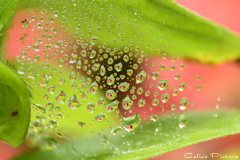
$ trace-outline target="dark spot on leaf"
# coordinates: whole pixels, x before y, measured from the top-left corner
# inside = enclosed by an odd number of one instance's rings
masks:
[[[12,112],[11,117],[14,117],[18,115],[18,111],[17,110]]]

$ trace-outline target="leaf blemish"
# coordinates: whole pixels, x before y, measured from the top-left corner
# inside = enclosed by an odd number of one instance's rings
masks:
[[[14,111],[13,111],[11,115],[11,117],[14,117],[18,115],[18,110]]]

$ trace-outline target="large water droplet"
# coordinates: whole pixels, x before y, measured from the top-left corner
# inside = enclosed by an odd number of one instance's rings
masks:
[[[153,80],[155,80],[159,77],[160,73],[158,72],[153,72],[151,73]]]
[[[116,100],[112,102],[107,106],[106,110],[109,112],[113,112],[117,110],[118,108],[118,101]]]
[[[122,107],[127,110],[131,109],[132,105],[133,105],[133,101],[128,97],[130,96],[126,96],[123,100],[122,103]]]
[[[119,90],[123,92],[126,92],[129,88],[129,86],[130,84],[126,82],[122,82],[118,87]]]
[[[141,71],[141,72],[137,74],[136,79],[136,83],[138,84],[143,82],[146,76],[146,72],[145,71]]]
[[[184,115],[180,115],[178,119],[179,125],[179,126],[181,129],[185,127],[186,127],[187,122],[187,118],[186,115],[182,114]]]
[[[95,111],[95,104],[91,102],[90,101],[87,105],[87,108],[90,113],[94,113]]]
[[[185,97],[181,99],[179,103],[179,108],[182,110],[188,109],[187,108],[189,104],[188,99],[187,101],[187,97],[186,99]]]
[[[98,113],[96,117],[95,115],[95,120],[101,122],[106,120],[106,115],[103,113]]]
[[[164,90],[167,89],[168,85],[168,80],[162,80],[158,82],[158,87],[160,90]]]
[[[55,98],[59,103],[64,104],[66,101],[66,97],[67,97],[66,93],[62,90],[60,90],[58,94],[57,94]]]
[[[138,106],[140,107],[144,107],[146,103],[146,101],[142,99],[141,98],[138,102]]]
[[[161,99],[163,103],[165,103],[169,101],[169,95],[170,94],[166,93],[162,95]]]
[[[44,128],[41,122],[35,121],[32,122],[33,126],[33,130],[38,133],[39,133],[43,132]]]
[[[122,127],[118,126],[120,127],[117,127],[113,129],[112,129],[111,133],[114,135],[118,135],[122,130]]]
[[[81,104],[80,103],[78,100],[78,97],[75,95],[73,95],[69,100],[68,107],[73,110],[75,110],[79,107],[80,107]]]
[[[115,77],[112,75],[108,77],[107,80],[107,84],[109,85],[113,85],[115,82]]]
[[[141,121],[140,117],[139,119],[140,114],[136,113],[134,116],[126,117],[128,118],[122,117],[120,121],[123,126],[124,126],[125,130],[129,132],[135,130]]]
[[[106,93],[106,98],[109,98],[107,99],[112,100],[116,98],[117,96],[116,92],[113,90],[107,90]]]
[[[94,95],[98,93],[98,84],[95,82],[93,82],[90,86],[90,92],[93,96]]]

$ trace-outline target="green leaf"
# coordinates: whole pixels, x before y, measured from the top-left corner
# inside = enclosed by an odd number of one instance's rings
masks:
[[[99,37],[97,45],[105,43],[111,48],[122,46],[122,48],[129,46],[133,48],[132,52],[139,55],[142,50],[145,55],[158,56],[161,54],[166,53],[169,55],[177,56],[181,55],[185,58],[199,61],[203,63],[220,63],[228,61],[234,61],[240,57],[240,44],[239,46],[240,37],[224,28],[195,14],[179,5],[174,0],[131,0],[117,0],[119,1],[112,0],[104,1],[100,0],[80,2],[74,1],[67,2],[63,1],[57,3],[53,1],[49,1],[43,4],[42,1],[20,0],[18,4],[19,9],[28,8],[43,8],[47,10],[47,12],[59,11],[59,15],[55,18],[61,22],[61,26],[67,27],[67,32],[72,32],[72,34],[79,32],[76,28],[80,23],[81,27],[80,31],[83,33],[85,41],[89,42],[92,35]],[[71,14],[60,15],[62,12],[66,12],[66,9],[71,10]],[[135,51],[135,46],[139,46],[139,51]],[[101,28],[101,31],[96,31],[97,26]],[[90,30],[92,32],[91,36],[87,34]],[[73,21],[75,17],[78,21]],[[87,27],[91,25],[91,29]],[[81,36],[77,33],[77,37]]]
[[[122,159],[140,159],[147,158],[163,154],[180,148],[201,142],[233,134],[240,133],[240,111],[231,112],[223,112],[215,113],[217,112],[205,113],[190,113],[186,114],[188,121],[186,126],[180,130],[177,116],[169,116],[161,118],[155,122],[150,122],[147,124],[143,124],[133,132],[128,133],[124,132],[116,136],[110,135],[92,137],[91,139],[82,139],[57,145],[56,149],[52,151],[41,151],[43,150],[34,151],[15,159],[18,160],[33,160],[31,159],[39,160],[43,159],[62,160],[77,160],[82,158],[103,160],[109,159],[113,160]],[[104,137],[108,143],[107,146],[102,146],[100,142],[103,142],[102,137]],[[156,132],[157,127],[160,131]]]
[[[8,19],[12,12],[15,5],[18,0],[1,0],[0,3],[0,31],[4,25],[8,20]]]
[[[21,145],[24,141],[27,133],[30,120],[30,95],[25,83],[22,79],[18,77],[18,75],[7,66],[0,62],[0,139],[8,143],[12,146],[17,146]]]

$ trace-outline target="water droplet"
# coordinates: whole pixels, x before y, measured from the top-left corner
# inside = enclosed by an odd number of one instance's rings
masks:
[[[154,81],[155,80],[160,76],[160,73],[158,72],[152,72],[151,75]]]
[[[176,105],[174,104],[171,105],[171,110],[174,111],[176,110]]]
[[[140,95],[143,93],[143,88],[141,87],[140,86],[137,90],[137,94]]]
[[[107,117],[106,116],[104,113],[98,113],[96,117],[95,115],[95,120],[99,122],[101,122],[105,121]]]
[[[32,122],[33,126],[33,130],[38,133],[39,133],[43,132],[44,128],[41,122],[35,121]]]
[[[201,89],[201,85],[197,85],[196,88],[197,91],[201,91],[202,87]]]
[[[186,85],[183,81],[182,83],[180,83],[178,87],[179,89],[179,91],[184,91],[186,89]]]
[[[66,93],[62,90],[60,90],[58,94],[57,94],[55,98],[59,103],[64,104],[66,101],[66,97],[67,97]]]
[[[115,82],[115,77],[112,75],[108,77],[107,80],[107,84],[109,85],[113,85]]]
[[[95,82],[93,82],[90,86],[90,92],[93,96],[94,95],[98,93],[98,84]]]
[[[176,74],[174,78],[176,79],[174,80],[178,80],[180,78],[180,74]]]
[[[62,58],[60,58],[58,62],[58,66],[61,67],[62,67],[64,62]]]
[[[118,87],[119,90],[123,92],[126,92],[129,88],[129,86],[130,84],[126,82],[122,82]]]
[[[78,58],[77,54],[72,53],[71,56],[69,63],[72,64],[77,62],[77,56]]]
[[[127,62],[129,61],[129,57],[126,55],[124,55],[123,58],[124,61]]]
[[[159,117],[153,114],[152,115],[150,118],[152,121],[156,122],[158,118]]]
[[[137,74],[136,79],[136,83],[138,84],[143,82],[146,76],[146,72],[145,71],[141,71],[141,72]]]
[[[69,100],[68,107],[73,110],[75,110],[79,107],[80,107],[81,104],[80,103],[78,100],[78,97],[75,95],[73,95]]]
[[[184,115],[180,115],[178,119],[179,125],[179,126],[181,129],[185,127],[186,127],[187,122],[187,118],[186,115],[182,114]]]
[[[87,51],[86,50],[82,50],[80,53],[82,57],[86,57],[87,55]]]
[[[161,65],[160,66],[160,70],[165,70],[165,65],[163,64]]]
[[[184,64],[180,64],[180,67],[179,67],[182,71],[185,67]]]
[[[174,71],[175,70],[175,66],[173,65],[171,65],[170,68],[171,71]]]
[[[35,43],[33,46],[33,50],[35,51],[39,51],[39,47],[40,48],[38,43]]]
[[[139,119],[140,114],[136,113],[134,116],[126,117],[128,118],[122,117],[120,121],[123,126],[124,126],[125,130],[129,132],[135,130],[141,121],[140,117]]]
[[[155,132],[158,132],[162,130],[162,127],[157,127],[155,130]]]
[[[32,108],[33,107],[40,113],[46,113],[46,112],[45,108],[40,105],[36,104],[32,104]]]
[[[61,109],[61,107],[60,106],[56,106],[54,109],[55,112],[59,112]]]
[[[189,104],[188,99],[187,101],[187,97],[186,99],[185,97],[181,99],[179,103],[179,108],[182,110],[188,109],[187,108]]]
[[[128,97],[130,96],[126,96],[123,100],[122,103],[122,107],[127,110],[131,109],[132,105],[133,105],[133,101]]]
[[[174,89],[173,92],[173,96],[177,96],[179,93],[177,89]]]
[[[115,63],[114,67],[117,72],[123,71],[122,70],[122,63],[121,62],[116,64]]]
[[[53,120],[50,120],[48,124],[49,127],[52,128],[56,128],[58,125],[57,121]]]
[[[49,99],[49,96],[48,95],[44,93],[43,98],[45,101]]]
[[[91,102],[90,101],[87,105],[87,108],[90,113],[94,113],[95,111],[95,104]]]
[[[150,96],[150,91],[149,90],[145,92],[145,96],[147,97]]]
[[[18,71],[17,69],[18,74],[24,74],[25,73],[25,69],[23,67],[19,67]]]
[[[100,64],[99,63],[95,63],[92,67],[92,69],[94,72],[99,70],[100,66]]]
[[[63,76],[61,79],[60,77],[59,84],[62,84],[66,82],[65,78]]]
[[[196,81],[199,81],[200,80],[200,76],[198,75],[196,75],[195,78]]]
[[[164,90],[167,89],[168,85],[168,80],[162,80],[158,82],[158,87],[160,90]]]
[[[170,94],[166,93],[162,95],[161,99],[163,103],[165,103],[169,101],[169,95]]]
[[[92,44],[93,45],[97,43],[99,38],[97,36],[93,36],[90,40],[90,41]]]
[[[47,88],[50,93],[53,94],[55,93],[55,85],[53,86],[51,86]]]
[[[159,100],[155,98],[155,99],[152,100],[152,105],[154,106],[158,106],[159,104]]]
[[[118,101],[116,100],[112,102],[107,106],[106,110],[109,112],[113,112],[117,110],[118,108]]]
[[[106,68],[103,66],[101,66],[100,73],[101,76],[104,76],[106,72]]]
[[[113,129],[112,129],[111,133],[114,135],[118,135],[122,130],[122,127],[118,126],[120,127],[117,127]]]
[[[64,119],[64,118],[63,114],[59,113],[56,114],[56,115],[58,119]]]
[[[70,81],[73,82],[76,80],[76,76],[74,72],[72,72],[69,77]]]
[[[138,106],[140,107],[144,107],[146,103],[146,101],[142,99],[141,98],[138,102]]]
[[[45,87],[48,83],[49,82],[47,76],[44,74],[42,74],[41,87]]]
[[[83,128],[86,124],[83,122],[78,122],[78,126],[81,128]]]
[[[117,96],[116,92],[113,90],[107,90],[106,93],[106,98],[110,100],[112,100],[116,98]]]
[[[130,76],[132,76],[133,72],[133,70],[132,69],[128,69],[127,71],[127,75]]]
[[[106,100],[102,97],[100,97],[98,103],[99,106],[102,107],[106,104]]]
[[[45,108],[52,109],[53,109],[54,105],[54,103],[50,101],[51,102],[47,102],[45,105]]]

